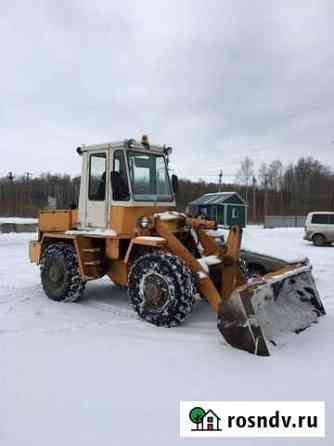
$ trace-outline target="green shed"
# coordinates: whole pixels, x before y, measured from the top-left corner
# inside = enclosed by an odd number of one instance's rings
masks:
[[[247,202],[236,192],[218,192],[216,193],[211,193],[205,194],[190,203],[189,204],[189,211],[192,216],[203,216],[209,219],[215,219],[219,224],[228,228],[236,224],[245,227],[247,223]]]

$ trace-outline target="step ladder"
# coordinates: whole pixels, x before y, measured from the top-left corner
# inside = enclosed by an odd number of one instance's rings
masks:
[[[106,270],[105,265],[105,244],[104,240],[99,239],[95,238],[83,237],[77,237],[75,240],[75,244],[76,248],[80,255],[78,261],[80,269],[81,274],[84,280],[92,280],[97,279],[101,277],[105,274]]]

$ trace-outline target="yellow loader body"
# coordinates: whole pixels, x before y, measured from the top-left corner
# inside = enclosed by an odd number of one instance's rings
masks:
[[[126,231],[93,233],[76,229],[76,211],[55,211],[41,214],[39,240],[31,242],[30,251],[31,261],[38,263],[43,255],[43,250],[52,242],[74,243],[81,276],[84,281],[94,280],[107,274],[114,282],[128,286],[128,275],[137,252],[167,252],[173,254],[187,266],[195,277],[196,287],[201,296],[209,301],[217,316],[218,328],[226,341],[234,347],[259,355],[265,356],[269,355],[271,346],[279,344],[281,337],[291,332],[298,333],[312,324],[325,312],[311,273],[311,266],[307,261],[298,263],[249,280],[240,266],[240,251],[242,235],[242,229],[237,226],[231,228],[226,242],[223,246],[209,233],[216,228],[216,222],[199,219],[191,219],[177,212],[169,212],[169,218],[164,218],[165,213],[153,213],[154,207],[149,213],[146,209],[145,215],[150,217],[152,222],[149,228],[143,229],[129,226],[131,210],[127,209]],[[197,245],[201,247],[201,258],[196,257],[184,242],[185,233],[191,234]],[[139,216],[137,208],[133,221]],[[123,229],[117,222],[118,230]],[[215,265],[211,269],[210,262]],[[209,265],[205,264],[206,259]]]

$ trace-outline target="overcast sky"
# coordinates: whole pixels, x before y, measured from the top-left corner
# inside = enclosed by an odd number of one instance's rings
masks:
[[[1,51],[0,92],[0,176],[11,170],[18,174],[28,171],[34,174],[47,171],[76,174],[80,172],[80,161],[74,150],[80,144],[119,140],[148,134],[152,142],[174,145],[173,166],[179,176],[195,179],[200,177],[210,179],[222,167],[226,176],[235,174],[242,159],[247,155],[254,159],[256,166],[279,157],[285,164],[303,155],[315,157],[334,168],[334,69],[334,2],[317,0],[272,1],[176,0],[156,1],[70,0],[0,0],[0,47]]]

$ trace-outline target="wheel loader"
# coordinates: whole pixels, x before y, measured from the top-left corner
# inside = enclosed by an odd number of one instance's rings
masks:
[[[237,226],[231,227],[224,243],[219,238],[215,221],[191,217],[176,211],[175,196],[178,184],[177,176],[169,174],[168,163],[172,147],[153,145],[145,135],[139,143],[134,139],[95,145],[82,145],[76,149],[82,160],[82,172],[78,207],[64,210],[43,209],[39,216],[38,239],[29,243],[30,261],[40,266],[41,282],[47,296],[56,301],[72,302],[81,298],[87,282],[98,279],[106,275],[117,285],[127,286],[130,303],[141,319],[158,326],[169,327],[178,325],[186,319],[199,298],[207,300],[217,315],[218,328],[229,345],[257,355],[267,356],[285,333],[298,333],[317,321],[325,312],[311,273],[311,266],[307,260],[301,260],[283,267],[281,262],[277,262],[278,268],[265,274],[248,277],[245,265],[240,256],[242,229]]]

